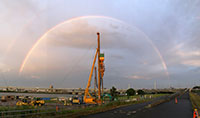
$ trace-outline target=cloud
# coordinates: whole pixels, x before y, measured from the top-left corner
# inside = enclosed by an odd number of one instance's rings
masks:
[[[125,59],[124,58],[123,56],[118,54],[119,55],[116,54],[112,54],[111,57],[114,58],[121,60]]]
[[[32,75],[31,78],[36,79],[40,79],[40,76]]]
[[[39,8],[45,7],[41,5],[43,4],[38,5],[37,3],[39,2],[35,1],[34,2],[32,1],[23,0],[19,2],[18,1],[14,1],[2,0],[1,3],[4,9],[5,8],[6,8],[8,13],[6,14],[7,18],[8,16],[12,17],[12,15],[19,16],[27,14],[33,12],[37,12],[41,9]],[[17,8],[17,12],[16,10]]]
[[[183,57],[189,57],[196,56],[200,56],[200,51],[186,51],[188,52],[184,51],[186,52],[182,51],[180,51],[180,50],[176,52],[177,55]]]
[[[139,80],[141,79],[148,80],[152,78],[142,76],[136,75],[131,76],[127,77],[130,79]]]
[[[134,2],[128,2],[120,1],[123,3],[116,2],[113,6],[113,2],[103,0],[99,3],[105,7],[94,7],[95,2],[90,2],[90,6],[85,2],[79,1],[79,5],[77,2],[60,1],[48,2],[39,0],[29,1],[24,0],[20,1],[11,1],[3,0],[0,2],[1,22],[1,38],[0,55],[3,56],[5,50],[10,41],[16,37],[21,27],[32,17],[37,14],[40,14],[40,18],[37,17],[35,21],[29,26],[30,31],[28,30],[21,36],[17,42],[23,42],[17,44],[10,55],[9,54],[6,60],[7,64],[1,65],[0,63],[0,71],[5,72],[12,71],[11,67],[17,70],[25,54],[32,45],[47,29],[63,21],[71,18],[88,14],[99,14],[117,18],[123,20],[131,25],[136,26],[147,34],[151,40],[155,43],[167,64],[170,73],[172,73],[172,78],[177,85],[180,82],[189,82],[188,77],[199,79],[199,70],[195,75],[189,71],[192,68],[199,68],[199,63],[200,49],[199,30],[200,22],[199,24],[200,1],[176,0],[178,1],[168,0],[160,0],[156,1],[150,0],[146,0]],[[47,80],[52,77],[52,82],[56,78],[62,78],[62,74],[72,67],[75,59],[80,58],[83,53],[86,57],[79,59],[83,62],[77,65],[77,74],[84,67],[88,70],[78,77],[76,73],[72,73],[69,80],[64,83],[64,87],[72,86],[76,87],[82,84],[85,80],[83,79],[88,77],[87,72],[89,73],[91,64],[89,60],[93,58],[93,54],[84,54],[96,48],[96,32],[98,31],[102,33],[101,38],[102,40],[101,45],[102,49],[105,49],[106,59],[106,70],[105,75],[108,86],[121,82],[120,87],[126,87],[127,79],[122,82],[120,77],[116,83],[110,80],[114,80],[118,74],[124,77],[127,75],[134,75],[126,78],[140,80],[143,82],[137,85],[148,86],[145,79],[156,78],[161,79],[165,77],[164,71],[159,59],[151,47],[145,40],[144,35],[135,30],[128,30],[126,26],[111,21],[101,20],[103,19],[95,21],[81,20],[64,25],[56,28],[54,31],[50,32],[46,38],[47,44],[47,51],[50,56],[47,55],[46,60],[42,58],[38,52],[45,53],[46,49],[38,50],[35,55],[33,54],[27,65],[26,71],[30,69],[29,76],[25,76],[28,78],[36,78],[41,77],[34,82],[37,86],[37,82],[42,86],[50,84],[45,81],[41,81],[44,77],[48,78]],[[12,73],[14,75],[8,80],[11,81],[18,77]],[[42,14],[40,10],[45,8],[48,9]],[[75,79],[80,78],[81,82],[79,84]],[[26,85],[31,83],[29,81],[25,81]],[[24,85],[21,82],[17,81],[20,85]],[[62,81],[54,81],[58,83],[62,83]],[[145,73],[134,73],[138,71]],[[120,13],[116,12],[120,8]],[[80,70],[78,66],[83,66]],[[161,86],[166,84],[164,81]],[[67,62],[72,65],[68,66]],[[48,75],[44,76],[48,71]],[[68,55],[70,59],[66,58]]]
[[[150,44],[149,44],[145,35],[133,28],[131,29],[133,30],[127,30],[128,26],[123,26],[125,25],[118,22],[114,22],[111,20],[106,19],[102,19],[98,18],[100,19],[87,20],[89,19],[82,19],[71,22],[73,23],[68,23],[61,26],[56,27],[53,31],[48,34],[46,38],[47,42],[50,46],[63,47],[81,48],[88,49],[96,47],[97,41],[97,37],[96,33],[99,32],[101,33],[101,47],[105,49],[125,49],[142,51],[147,50],[143,48],[145,47],[148,48],[152,48],[149,50],[153,50],[153,49]],[[112,26],[118,26],[118,28],[114,27]]]
[[[7,64],[1,63],[0,64],[0,71],[4,73],[12,71],[11,70],[11,69]]]
[[[190,66],[200,67],[200,60],[185,60],[187,61],[183,61],[182,64]]]

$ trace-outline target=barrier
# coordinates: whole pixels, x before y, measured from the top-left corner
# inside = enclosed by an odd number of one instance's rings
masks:
[[[59,108],[60,107],[56,106],[56,112],[58,112]]]
[[[175,102],[177,105],[178,102],[177,97],[175,97]]]
[[[193,116],[193,118],[199,118],[199,115],[197,109],[194,109]]]

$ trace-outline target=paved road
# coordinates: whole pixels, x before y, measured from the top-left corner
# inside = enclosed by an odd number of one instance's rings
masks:
[[[183,96],[178,97],[178,102],[179,103],[175,104],[174,100],[172,100],[169,102],[159,105],[156,107],[146,110],[146,111],[144,110],[132,116],[132,118],[192,118],[193,114],[192,116],[192,107],[191,103],[189,99],[189,95],[188,92],[182,95]]]
[[[178,97],[178,104],[175,104],[174,100],[172,100],[168,102],[149,109],[145,109],[139,110],[142,108],[149,103],[138,104],[120,108],[105,112],[91,115],[87,116],[84,117],[87,118],[192,118],[192,106],[189,99],[189,95],[188,92],[182,95],[183,96]]]

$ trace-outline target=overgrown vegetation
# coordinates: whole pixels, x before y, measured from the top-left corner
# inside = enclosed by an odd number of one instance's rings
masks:
[[[193,109],[197,109],[200,110],[200,96],[195,93],[191,92],[190,93],[190,99],[192,103]]]

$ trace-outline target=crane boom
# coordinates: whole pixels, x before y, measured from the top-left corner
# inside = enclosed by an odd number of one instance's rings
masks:
[[[104,66],[104,56],[103,52],[101,55],[100,50],[100,34],[101,33],[97,32],[97,47],[95,55],[92,66],[88,81],[88,83],[86,89],[85,88],[84,102],[90,104],[102,104],[101,93],[102,95],[103,89],[103,81],[104,69],[105,71]],[[90,93],[89,92],[89,88],[91,84],[91,80],[95,64],[96,60],[97,58],[98,64],[98,98],[96,98],[92,97]],[[102,92],[101,89],[101,85],[102,87]]]
[[[92,101],[94,102],[94,100],[91,99],[94,99],[94,98],[92,98],[92,96],[90,95],[90,93],[89,93],[89,88],[91,83],[91,78],[92,78],[93,70],[94,70],[94,66],[96,61],[97,53],[98,51],[96,50],[95,56],[93,61],[92,68],[89,77],[88,83],[86,89],[85,90],[84,100],[86,103],[92,103]],[[88,94],[90,98],[87,98]],[[92,101],[91,101],[92,100]]]

